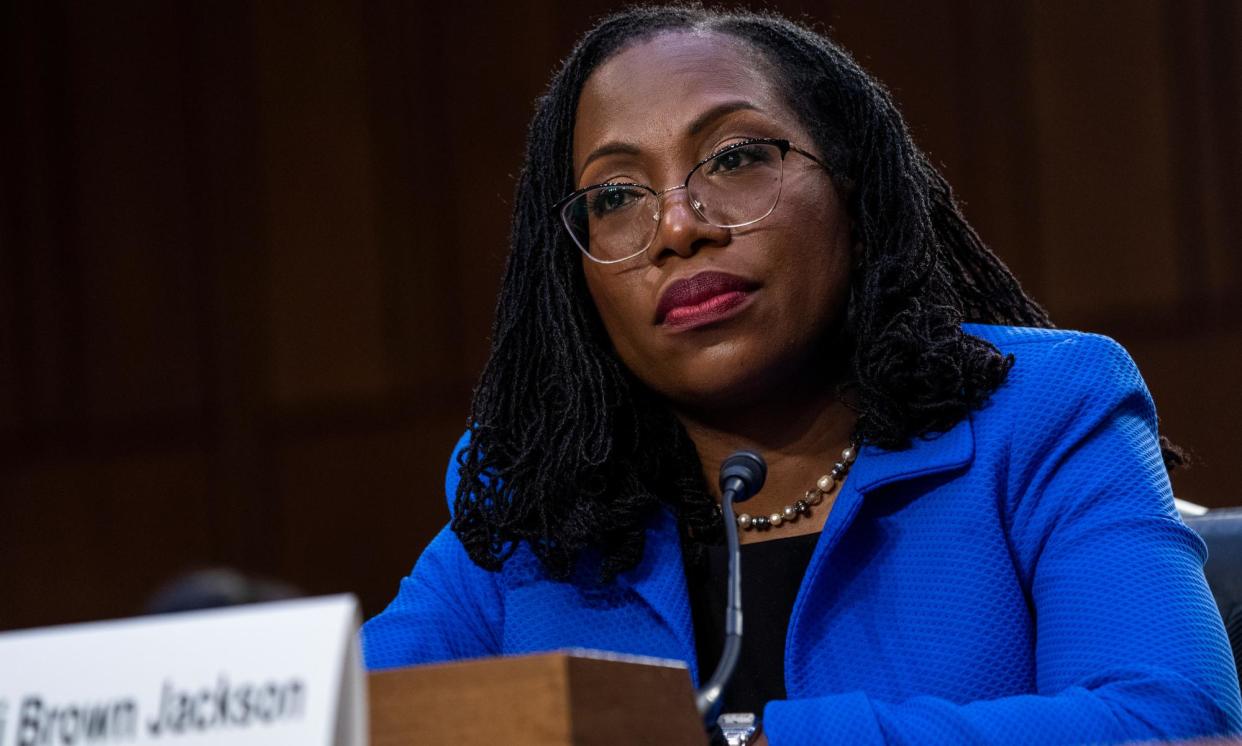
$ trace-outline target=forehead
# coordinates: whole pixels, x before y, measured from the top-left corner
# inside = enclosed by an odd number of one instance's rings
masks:
[[[713,32],[681,31],[663,33],[625,48],[596,69],[586,81],[579,100],[574,131],[574,157],[577,164],[597,145],[610,141],[641,143],[646,140],[668,139],[685,135],[685,127],[716,104],[742,100],[755,106],[760,114],[778,118],[791,117],[769,75],[769,64],[748,43],[731,36]]]

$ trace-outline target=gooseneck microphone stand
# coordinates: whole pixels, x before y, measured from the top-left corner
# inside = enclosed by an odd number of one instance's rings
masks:
[[[721,502],[729,561],[724,645],[720,659],[710,679],[696,694],[696,705],[708,728],[714,726],[720,705],[720,697],[736,666],[740,651],[742,624],[740,553],[733,504],[750,498],[762,488],[766,477],[766,463],[757,453],[743,450],[734,453],[722,462],[720,473]]]

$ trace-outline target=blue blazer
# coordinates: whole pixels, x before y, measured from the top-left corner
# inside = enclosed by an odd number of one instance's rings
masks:
[[[765,732],[773,746],[840,740],[847,743],[1099,743],[1240,732],[1242,723],[1237,676],[1219,616],[1202,575],[1205,546],[1179,519],[1159,450],[1154,404],[1130,357],[1111,339],[1076,332],[968,325],[966,329],[1016,357],[1008,379],[983,407],[942,435],[917,440],[903,451],[863,447],[820,536],[792,613],[784,654],[787,700],[769,702],[764,711]],[[381,668],[453,659],[585,647],[684,660],[699,681],[690,608],[675,521],[663,511],[652,518],[642,563],[612,584],[601,584],[587,561],[569,582],[551,581],[525,546],[496,574],[476,567],[447,528],[431,542],[387,609],[364,626],[363,643],[367,666]],[[451,501],[459,478],[451,460],[446,489]]]

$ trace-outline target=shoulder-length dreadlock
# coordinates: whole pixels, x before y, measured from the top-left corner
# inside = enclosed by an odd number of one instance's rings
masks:
[[[848,390],[859,415],[858,438],[889,449],[905,447],[913,437],[950,428],[1000,386],[1012,362],[987,343],[961,331],[962,321],[1048,327],[1050,319],[965,221],[946,182],[913,143],[888,93],[833,42],[802,26],[773,15],[675,6],[635,8],[607,17],[581,38],[540,100],[528,133],[524,167],[517,184],[510,254],[498,302],[490,356],[474,395],[469,444],[459,456],[460,478],[452,526],[474,563],[495,570],[525,541],[551,576],[565,578],[587,548],[599,553],[599,571],[605,579],[634,566],[642,556],[645,525],[654,507],[665,505],[678,517],[684,537],[713,535],[720,525],[693,445],[675,417],[623,367],[612,351],[584,284],[579,253],[551,216],[551,206],[573,188],[571,146],[580,89],[595,68],[625,47],[669,29],[712,31],[742,39],[760,52],[791,107],[811,134],[845,199],[863,255],[852,274],[845,333],[851,351]]]

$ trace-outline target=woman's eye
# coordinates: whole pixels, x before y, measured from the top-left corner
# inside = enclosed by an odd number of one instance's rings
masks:
[[[713,160],[712,167],[713,172],[734,170],[742,166],[747,162],[743,153],[740,151],[735,150],[720,156]]]
[[[631,205],[641,198],[641,191],[631,187],[616,186],[602,188],[590,196],[588,201],[591,214],[598,216],[604,216]]]
[[[703,169],[708,176],[714,176],[732,173],[766,161],[771,160],[770,146],[757,144],[755,145],[739,145],[724,151],[703,165]]]
[[[724,151],[708,162],[704,167],[708,175],[723,174],[743,169],[747,166],[764,163],[771,160],[770,145],[757,144],[753,145],[739,145]]]

